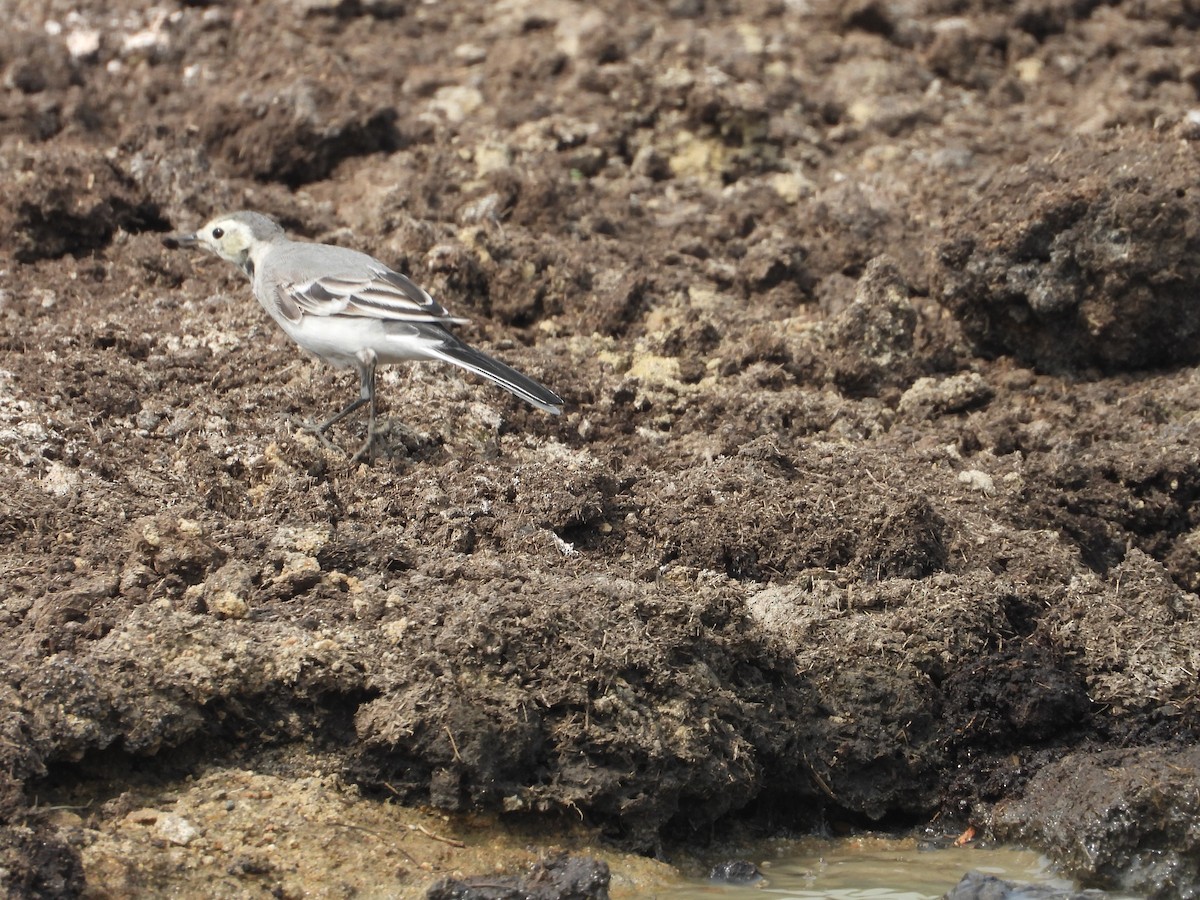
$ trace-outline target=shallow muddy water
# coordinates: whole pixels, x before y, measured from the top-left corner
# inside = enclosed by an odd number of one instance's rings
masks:
[[[755,848],[745,858],[759,865],[765,880],[749,885],[714,884],[700,873],[692,883],[655,894],[656,900],[742,900],[776,898],[862,900],[935,900],[953,888],[968,871],[977,871],[1020,884],[1037,884],[1064,890],[1079,889],[1075,882],[1061,876],[1044,856],[1034,851],[1011,847],[977,848],[924,848],[914,840],[867,837],[831,841],[810,838],[775,842]]]

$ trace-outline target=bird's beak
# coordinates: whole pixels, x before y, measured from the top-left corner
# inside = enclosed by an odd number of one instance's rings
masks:
[[[164,246],[172,250],[181,248],[194,246],[198,244],[198,236],[194,233],[179,233],[166,235],[161,239]]]

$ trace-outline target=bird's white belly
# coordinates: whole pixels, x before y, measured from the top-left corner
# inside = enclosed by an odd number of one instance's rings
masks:
[[[440,342],[409,333],[409,329],[389,329],[386,320],[364,317],[304,315],[299,322],[281,321],[282,328],[304,349],[337,367],[357,367],[366,351],[372,351],[380,363],[399,362],[431,358],[430,348]]]

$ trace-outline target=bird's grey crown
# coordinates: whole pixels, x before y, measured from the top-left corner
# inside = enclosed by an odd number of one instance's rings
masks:
[[[264,215],[253,211],[240,211],[229,214],[226,218],[247,226],[255,241],[268,241],[284,236],[284,231],[276,222]]]

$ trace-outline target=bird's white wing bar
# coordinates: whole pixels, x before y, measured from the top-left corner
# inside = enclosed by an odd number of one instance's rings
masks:
[[[350,278],[339,276],[324,276],[305,283],[281,285],[279,292],[279,308],[289,320],[296,321],[304,314],[322,316],[352,316],[418,323],[458,324],[469,320],[453,316],[426,292],[404,275],[385,269],[372,269],[365,278]]]

